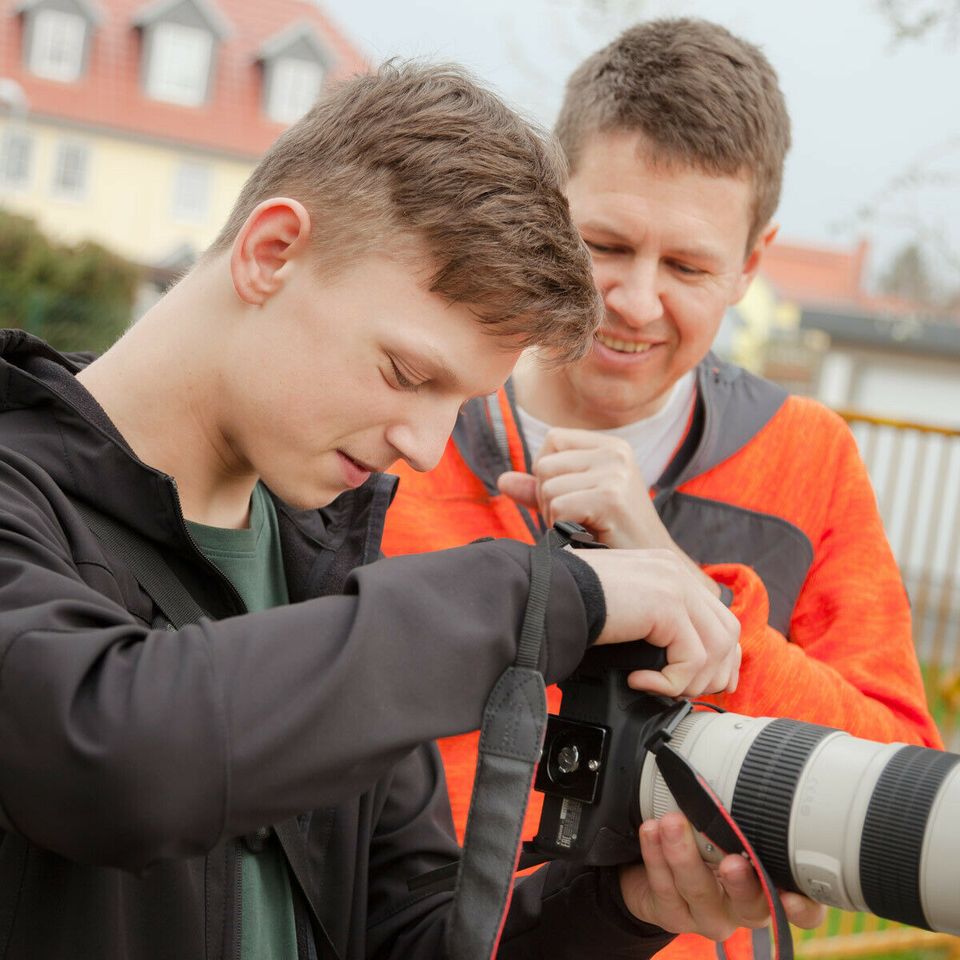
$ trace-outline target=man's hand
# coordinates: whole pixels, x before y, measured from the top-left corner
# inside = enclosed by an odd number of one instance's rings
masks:
[[[532,467],[532,474],[510,471],[498,477],[498,486],[501,492],[530,509],[538,511],[549,526],[559,520],[575,521],[588,529],[598,541],[612,548],[661,548],[673,551],[698,572],[716,596],[720,590],[675,543],[656,512],[643,477],[636,463],[632,448],[621,438],[586,429],[554,428],[548,432],[546,440]]]
[[[665,649],[667,664],[662,671],[639,670],[628,674],[628,684],[635,689],[673,697],[696,697],[706,693],[736,690],[741,657],[738,619],[702,583],[701,579],[674,552],[663,550],[583,550],[577,556],[593,568],[601,581],[606,605],[606,621],[596,643],[617,643],[641,639]]]
[[[763,927],[770,921],[769,910],[758,879],[748,861],[737,854],[727,855],[715,869],[703,861],[695,842],[692,827],[682,814],[672,811],[659,820],[644,821],[639,830],[643,863],[624,865],[620,871],[621,892],[626,906],[635,917],[674,933],[693,932],[717,941],[726,940],[737,927]],[[798,893],[780,893],[788,920],[798,927],[813,928],[823,921],[827,909]]]
[[[636,464],[632,448],[621,438],[586,429],[554,428],[548,432],[546,440],[532,467],[532,474],[506,472],[497,480],[500,491],[532,509],[538,510],[549,526],[558,520],[570,520],[583,524],[601,543],[617,548],[667,547],[672,541],[652,506],[644,479]]]

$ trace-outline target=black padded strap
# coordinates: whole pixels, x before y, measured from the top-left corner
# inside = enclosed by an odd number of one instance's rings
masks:
[[[741,853],[748,859],[758,876],[772,920],[773,952],[775,960],[793,960],[793,943],[789,924],[775,885],[750,843],[705,778],[697,772],[685,757],[670,746],[664,739],[649,746],[656,755],[657,766],[666,784],[681,810],[694,826],[717,847],[727,853]],[[765,928],[753,941],[756,960],[769,958],[769,939]],[[768,949],[763,954],[764,940]]]
[[[543,677],[538,668],[544,637],[552,567],[552,550],[559,539],[550,531],[533,549],[530,591],[515,663],[503,673],[485,705],[476,771],[454,897],[444,940],[448,955],[455,960],[488,960],[495,955],[510,901],[527,805],[546,730],[546,695]]]
[[[137,535],[124,525],[83,503],[75,501],[74,505],[88,526],[105,548],[124,563],[172,626],[178,629],[187,624],[196,623],[208,616],[172,571],[156,549],[145,539]]]

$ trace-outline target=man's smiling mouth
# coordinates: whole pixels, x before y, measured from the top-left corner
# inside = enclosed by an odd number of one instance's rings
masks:
[[[640,353],[648,351],[654,344],[647,342],[641,342],[625,341],[599,333],[596,333],[596,338],[600,343],[610,349],[623,353]]]

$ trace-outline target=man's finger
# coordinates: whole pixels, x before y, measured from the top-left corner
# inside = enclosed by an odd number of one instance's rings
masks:
[[[678,891],[674,874],[666,859],[662,844],[661,824],[657,821],[647,821],[641,825],[639,833],[642,859],[647,883],[657,914],[656,921],[658,925],[675,932],[691,928],[692,920],[687,904]]]
[[[695,842],[692,827],[680,813],[672,812],[664,815],[661,821],[661,842],[665,857],[675,878],[678,892],[687,904],[697,930],[707,937],[720,940],[730,935],[735,925],[727,906],[726,895],[712,869],[703,861]]]
[[[731,901],[733,909],[741,925],[752,927],[763,927],[769,922],[769,909],[759,879],[748,861],[740,855],[728,855],[719,865],[718,876]]]
[[[567,428],[554,427],[549,430],[540,453],[540,457],[554,452],[577,449],[593,450],[608,446],[614,446],[625,443],[621,438],[603,434],[591,429]]]
[[[798,927],[810,929],[820,926],[826,918],[827,910],[825,906],[815,902],[795,892],[781,892],[781,899],[785,912],[790,923]]]
[[[541,452],[533,466],[533,471],[540,480],[547,480],[571,474],[580,474],[602,470],[604,466],[604,461],[598,457],[597,452],[586,450],[575,450],[573,451],[555,452],[549,455],[545,455]]]
[[[538,510],[537,491],[537,481],[532,475],[515,471],[509,471],[500,475],[497,481],[498,489],[504,494],[527,508],[534,510]]]

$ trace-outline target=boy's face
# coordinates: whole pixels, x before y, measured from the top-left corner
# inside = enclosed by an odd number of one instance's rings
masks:
[[[751,223],[751,183],[743,178],[708,175],[690,168],[653,166],[642,158],[640,136],[631,132],[596,135],[586,146],[567,189],[573,217],[593,256],[595,280],[605,302],[605,317],[590,353],[583,360],[564,369],[565,384],[556,401],[569,404],[561,414],[567,423],[596,428],[619,426],[651,415],[661,407],[676,380],[699,363],[709,349],[727,307],[742,298],[760,258],[744,255]]]
[[[311,257],[302,257],[286,265],[283,283],[260,310],[240,321],[248,326],[224,362],[225,388],[221,397],[225,438],[241,469],[251,469],[285,501],[303,509],[324,505],[349,488],[361,485],[372,470],[382,471],[401,458],[417,470],[428,470],[439,461],[461,405],[468,399],[495,391],[508,377],[520,351],[513,343],[485,332],[467,305],[451,305],[429,290],[410,268],[385,257],[370,256],[329,278],[318,276]]]

